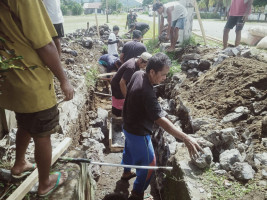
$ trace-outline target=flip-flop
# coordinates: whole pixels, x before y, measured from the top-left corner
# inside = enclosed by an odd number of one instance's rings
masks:
[[[144,196],[144,200],[153,200],[154,199],[153,196],[148,193],[145,193]]]
[[[31,174],[34,169],[36,168],[36,164],[34,164],[36,163],[32,164],[32,168],[30,168],[30,169],[23,172],[17,175],[13,175],[12,173],[12,177],[16,179],[20,179]]]
[[[136,177],[136,173],[132,172],[130,172],[132,173],[126,176],[122,176],[121,179],[124,180],[129,180],[134,177]]]
[[[58,176],[57,181],[54,187],[46,193],[44,194],[38,194],[39,197],[47,197],[48,196],[60,186],[67,180],[67,176],[66,179],[62,182],[63,183],[59,185],[59,183],[62,173],[60,172],[53,172],[49,174],[57,174]]]

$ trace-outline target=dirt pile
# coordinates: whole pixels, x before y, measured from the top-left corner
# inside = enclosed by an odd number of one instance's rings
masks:
[[[222,64],[217,67],[213,68],[205,74],[204,74],[197,80],[192,82],[190,79],[186,79],[182,84],[178,94],[183,99],[187,101],[188,105],[191,109],[191,115],[199,117],[210,115],[218,119],[222,119],[227,114],[231,112],[236,108],[240,106],[244,106],[250,108],[251,113],[257,114],[253,108],[252,103],[256,101],[266,101],[267,95],[267,64],[255,60],[239,57],[241,58],[232,58],[225,60]]]

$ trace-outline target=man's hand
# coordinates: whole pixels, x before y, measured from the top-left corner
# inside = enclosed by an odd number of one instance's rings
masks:
[[[246,21],[248,20],[248,15],[245,15],[245,17],[244,15],[242,19],[244,23]]]
[[[195,159],[199,157],[199,151],[204,152],[202,148],[200,147],[198,143],[194,141],[191,137],[187,135],[188,136],[183,139],[183,140],[185,144],[188,149],[191,159]]]
[[[74,93],[74,91],[73,86],[68,82],[70,81],[64,81],[60,86],[65,96],[65,97],[64,101],[68,101],[72,99],[73,99]]]
[[[167,34],[165,38],[167,39],[165,40],[169,40],[169,35]]]

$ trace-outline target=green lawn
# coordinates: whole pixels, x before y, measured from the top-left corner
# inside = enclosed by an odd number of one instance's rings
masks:
[[[71,16],[64,16],[64,27],[65,33],[71,33],[77,30],[78,29],[85,28],[83,29],[87,28],[87,22],[89,22],[89,26],[97,25],[96,24],[96,19],[95,14],[89,14],[91,15]],[[99,25],[108,24],[111,30],[114,25],[119,25],[120,29],[119,35],[121,36],[122,35],[128,31],[125,27],[126,21],[126,13],[122,14],[116,15],[109,15],[108,18],[109,23],[106,23],[106,15],[99,14],[97,15],[98,23]],[[140,19],[137,20],[140,22],[145,22],[149,24],[150,26],[150,30],[145,34],[144,38],[152,38],[153,36],[153,23],[151,22]],[[156,37],[158,33],[157,27],[156,25]]]

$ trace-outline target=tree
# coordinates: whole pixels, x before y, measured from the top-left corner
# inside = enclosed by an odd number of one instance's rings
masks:
[[[120,10],[122,8],[122,4],[118,1],[120,0],[108,0],[108,8],[111,12],[112,14],[112,12]],[[105,10],[106,8],[106,0],[101,0],[102,5],[102,9]]]
[[[266,5],[267,5],[267,1],[265,0],[254,0],[253,2],[253,6],[258,7],[262,7]]]

